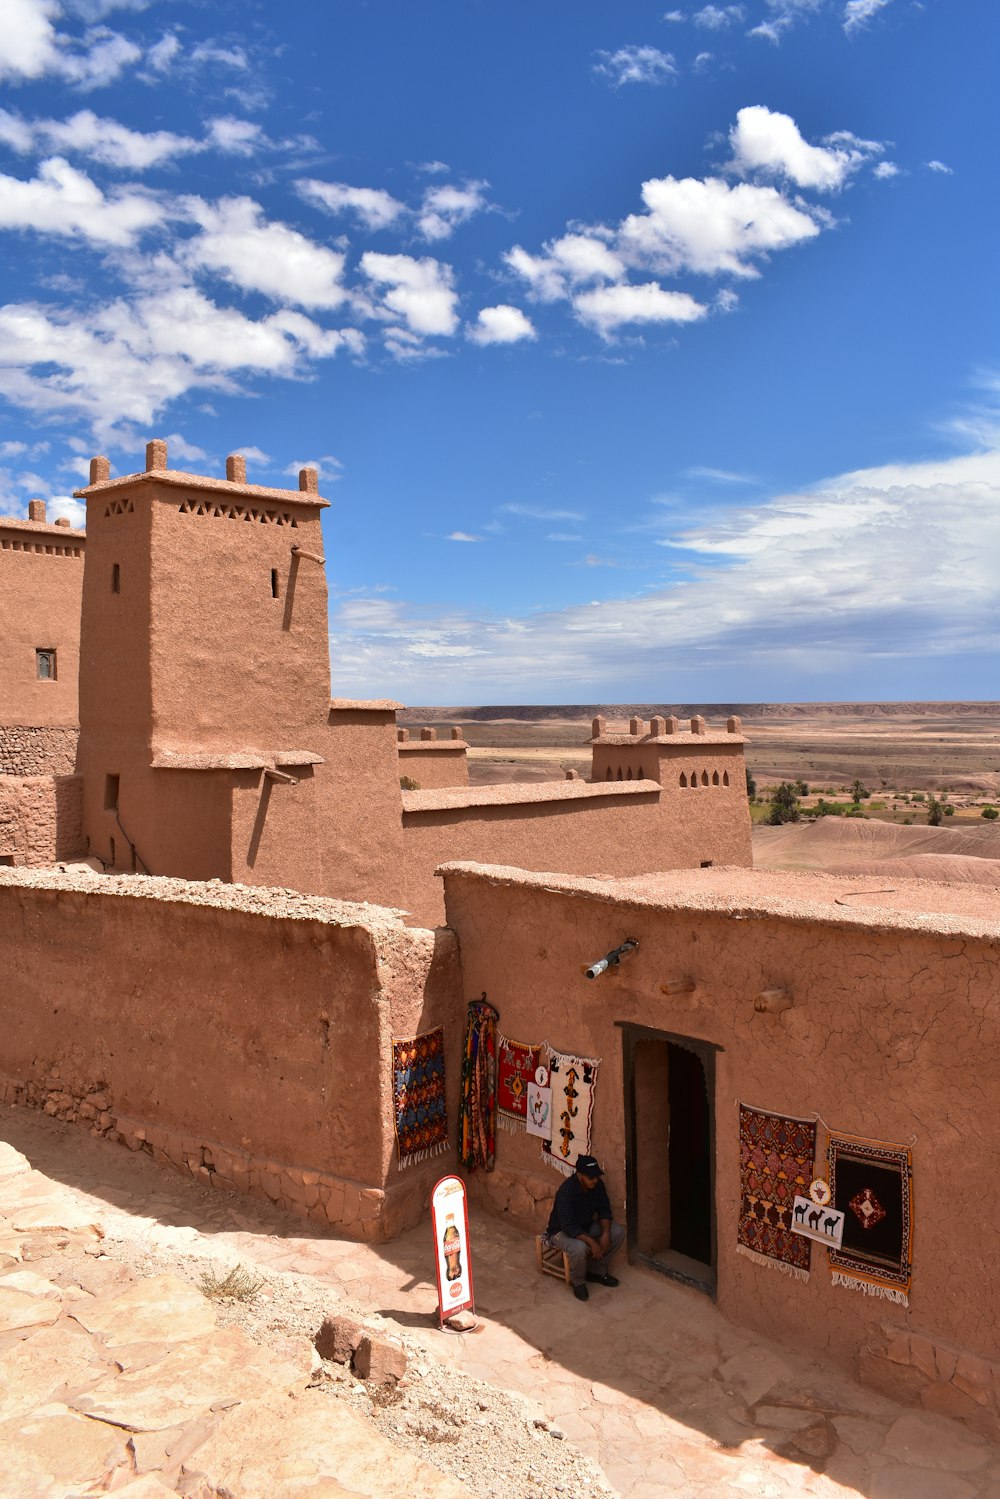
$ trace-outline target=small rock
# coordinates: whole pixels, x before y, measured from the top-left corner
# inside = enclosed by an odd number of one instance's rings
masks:
[[[363,1336],[363,1329],[360,1323],[351,1318],[343,1316],[327,1316],[324,1320],[313,1340],[316,1350],[322,1358],[342,1364],[349,1364]]]
[[[407,1368],[407,1359],[403,1349],[383,1339],[364,1334],[360,1340],[354,1354],[353,1369],[362,1379],[380,1385],[396,1383],[405,1375]]]
[[[549,1428],[549,1435],[557,1440],[561,1441],[565,1439],[565,1433],[558,1427],[553,1426]]]

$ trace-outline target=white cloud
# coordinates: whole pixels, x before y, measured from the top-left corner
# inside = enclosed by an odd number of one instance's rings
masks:
[[[461,187],[453,185],[442,185],[427,190],[417,219],[418,229],[424,238],[432,241],[449,237],[457,227],[487,207],[488,203],[482,191],[488,184],[484,182],[470,182]]]
[[[191,53],[191,61],[195,64],[208,63],[232,68],[238,71],[245,71],[249,65],[244,48],[237,46],[226,47],[215,42],[205,42],[196,46]]]
[[[577,295],[572,302],[578,317],[598,331],[603,338],[610,339],[621,326],[631,324],[687,323],[698,320],[706,314],[707,309],[687,293],[665,290],[656,282],[639,284],[606,286]]]
[[[745,278],[759,274],[753,262],[755,258],[805,241],[820,233],[817,223],[804,208],[792,205],[775,188],[743,183],[731,185],[718,178],[698,179],[665,177],[644,182],[641,193],[647,208],[646,214],[629,216],[621,226],[617,249],[635,263],[646,264],[662,272],[692,271],[704,274],[726,273]]]
[[[900,175],[900,169],[896,164],[889,161],[881,161],[874,166],[873,173],[874,177],[879,180],[889,180]]]
[[[369,230],[379,230],[389,227],[406,211],[405,206],[385,190],[353,186],[336,182],[326,182],[315,179],[300,179],[294,185],[302,198],[333,213],[352,211]]]
[[[662,18],[665,22],[678,23],[682,22],[686,19],[684,13],[676,10],[666,12]]]
[[[687,476],[695,478],[703,478],[726,484],[754,484],[758,481],[753,476],[713,467],[695,466],[686,470]]]
[[[181,44],[175,33],[165,33],[158,42],[153,45],[146,54],[146,64],[159,73],[164,73],[168,72],[181,50]]]
[[[167,131],[143,132],[133,131],[114,120],[100,117],[90,110],[83,110],[63,121],[51,119],[35,119],[29,123],[9,112],[0,110],[0,137],[23,155],[40,148],[84,155],[105,166],[141,171],[181,156],[203,150],[202,144],[194,139]]]
[[[706,29],[715,30],[725,29],[742,21],[744,17],[744,7],[739,4],[730,4],[719,6],[708,4],[693,14],[692,19],[696,25]]]
[[[3,44],[0,50],[0,78],[37,79],[47,75],[58,76],[84,90],[112,83],[125,68],[136,62],[141,56],[139,48],[122,36],[103,27],[91,28],[80,40],[57,32],[54,22],[59,17],[61,8],[57,0],[5,0],[3,16]]]
[[[67,495],[52,495],[47,498],[47,516],[50,521],[62,519],[68,520],[73,528],[80,529],[85,529],[86,523],[86,504]]]
[[[466,333],[469,340],[480,345],[507,344],[536,338],[536,332],[531,322],[520,309],[506,304],[502,304],[480,310],[476,323],[467,326]]]
[[[1000,545],[1000,451],[935,463],[899,465],[845,474],[807,491],[729,513],[708,525],[663,538],[669,551],[694,559],[687,581],[630,596],[512,619],[453,613],[433,618],[410,604],[338,612],[333,633],[347,691],[404,693],[426,701],[523,701],[526,692],[561,700],[605,695],[654,697],[656,681],[674,680],[676,695],[739,697],[750,674],[760,697],[884,695],[901,672],[917,668],[930,693],[946,696],[956,655],[979,658],[987,682],[991,656],[1000,648],[1000,580],[992,561]]]
[[[609,79],[615,88],[631,83],[658,85],[668,82],[677,72],[673,56],[649,45],[640,46],[636,45],[621,48],[614,52],[600,51],[595,54],[599,60],[594,65],[595,72]]]
[[[937,159],[932,159],[926,163],[927,167],[932,171],[937,173],[951,175],[953,174],[953,169],[949,166]]]
[[[449,534],[446,539],[454,542],[469,543],[475,543],[482,542],[485,538],[461,531],[456,531]]]
[[[89,417],[96,432],[107,432],[123,421],[147,427],[173,401],[196,387],[237,391],[236,374],[302,378],[311,360],[330,356],[343,346],[354,350],[359,334],[322,329],[303,315],[284,309],[256,322],[235,309],[219,307],[193,287],[181,285],[131,299],[111,302],[82,314],[29,303],[0,307],[0,392],[14,404],[41,414],[72,413]]]
[[[255,122],[235,117],[223,116],[211,120],[209,127],[209,140],[221,151],[227,154],[242,156],[252,156],[264,141],[262,128]]]
[[[827,138],[829,143],[823,146],[813,146],[805,141],[792,117],[763,106],[750,106],[738,110],[736,123],[730,131],[730,141],[734,155],[732,167],[742,175],[760,172],[764,175],[787,178],[800,187],[829,191],[841,188],[850,174],[883,149],[879,143],[863,141],[845,131]]]
[[[344,464],[332,454],[316,458],[296,459],[282,470],[283,474],[296,478],[303,468],[315,468],[320,479],[327,484],[339,481],[342,476]],[[246,448],[238,450],[248,457],[253,456],[253,450]],[[257,455],[259,460],[268,461],[265,455]]]
[[[32,229],[39,233],[85,239],[96,245],[125,247],[134,243],[141,234],[164,219],[164,210],[156,201],[133,190],[121,190],[105,195],[87,175],[74,169],[60,156],[41,162],[36,179],[25,181],[0,174],[0,229]]]
[[[454,277],[451,266],[429,257],[418,260],[407,255],[366,252],[359,263],[362,273],[378,286],[390,288],[382,296],[384,307],[404,320],[411,334],[422,337],[427,335],[452,336],[458,325],[457,295],[453,288]]]
[[[51,20],[59,11],[57,0],[6,0],[3,23],[4,29],[3,46],[0,50],[0,77],[38,78],[52,68],[57,55],[55,29]]]
[[[341,283],[345,255],[316,244],[285,224],[265,220],[261,206],[247,198],[224,199],[213,205],[193,196],[180,200],[184,209],[202,231],[181,248],[180,257],[188,266],[217,273],[244,290],[257,291],[277,301],[293,303],[306,308],[329,309],[339,306],[347,295]]]
[[[503,256],[509,267],[527,282],[532,296],[541,301],[553,301],[567,296],[571,287],[580,286],[593,281],[623,279],[626,269],[622,259],[596,234],[572,232],[546,244],[542,256],[532,256],[518,245]]]
[[[863,27],[881,10],[889,4],[892,0],[847,0],[844,11],[843,28],[845,32],[849,34],[853,31]]]
[[[500,508],[502,513],[530,519],[545,520],[562,520],[581,521],[585,518],[581,512],[558,508],[550,508],[527,505],[517,502],[504,503]]]

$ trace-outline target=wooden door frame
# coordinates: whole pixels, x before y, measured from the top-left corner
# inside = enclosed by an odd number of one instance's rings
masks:
[[[715,1058],[725,1048],[715,1043],[636,1023],[619,1021],[615,1023],[622,1033],[623,1086],[626,1180],[626,1213],[629,1232],[629,1259],[693,1287],[715,1299],[717,1288],[718,1246],[717,1242],[716,1155]],[[680,1047],[694,1054],[702,1064],[705,1076],[708,1112],[709,1150],[709,1190],[711,1261],[706,1267],[710,1279],[700,1280],[639,1250],[634,1246],[633,1238],[638,1222],[638,1197],[635,1098],[635,1043],[647,1040],[663,1041]]]

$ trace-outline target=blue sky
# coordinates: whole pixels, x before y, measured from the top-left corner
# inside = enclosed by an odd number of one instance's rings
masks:
[[[293,485],[300,464],[318,463],[326,496],[334,692],[433,703],[996,697],[1000,576],[995,63],[999,9],[992,0],[764,0],[675,6],[636,0],[339,0],[294,5],[227,0],[5,0],[0,79],[0,510],[19,515],[36,494],[70,517],[91,453],[106,452],[118,474],[138,469],[148,437],[168,436],[172,466],[219,473],[226,453],[245,451],[251,481]]]

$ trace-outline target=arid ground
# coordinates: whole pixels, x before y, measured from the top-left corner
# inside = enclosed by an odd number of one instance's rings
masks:
[[[676,713],[682,720],[697,712],[718,725],[732,712],[743,718],[747,765],[757,784],[759,801],[753,808],[755,864],[761,868],[816,869],[964,881],[1000,886],[1000,824],[982,819],[983,807],[1000,800],[1000,702],[875,704],[638,704],[477,708],[414,708],[398,715],[408,727],[459,725],[469,745],[469,779],[476,785],[561,779],[570,768],[589,775],[591,718],[602,713],[612,728],[626,729],[629,717]],[[856,779],[870,792],[853,818],[832,817],[775,828],[763,825],[769,788],[782,780],[803,781],[810,787],[802,806],[813,807],[821,797],[847,805]],[[943,796],[951,809],[940,827],[927,827],[927,795]]]
[[[696,712],[719,724],[732,712],[741,715],[747,740],[747,763],[759,786],[799,778],[822,790],[846,789],[859,777],[875,795],[890,789],[905,792],[939,790],[985,798],[1000,796],[1000,702],[981,703],[588,705],[565,707],[544,705],[489,708],[413,708],[399,715],[399,722],[410,727],[459,725],[470,747],[470,777],[475,784],[560,778],[567,768],[588,772],[591,717],[601,712],[612,726],[626,727],[629,717],[676,713],[682,720]]]

